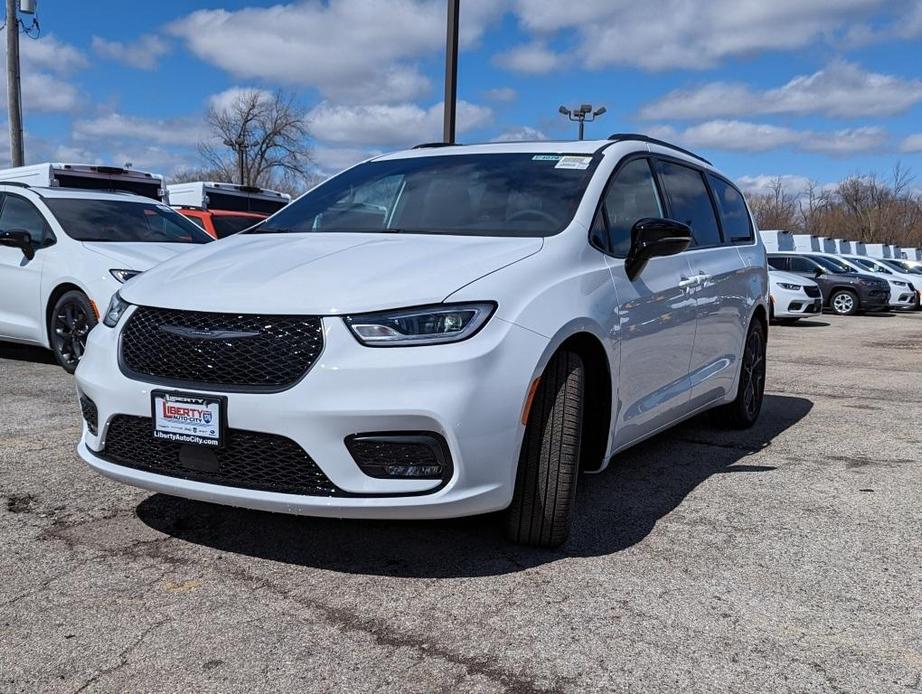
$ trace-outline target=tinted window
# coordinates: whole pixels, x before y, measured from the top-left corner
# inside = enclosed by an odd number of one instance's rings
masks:
[[[632,227],[640,219],[647,217],[660,218],[663,214],[655,184],[648,160],[644,159],[636,159],[623,166],[609,186],[604,201],[604,214],[608,225],[609,245],[610,252],[618,256],[626,256],[630,248]]]
[[[809,260],[799,257],[792,257],[789,259],[790,265],[790,271],[800,273],[814,273],[817,268],[817,266]]]
[[[68,235],[78,241],[141,242],[206,243],[213,240],[205,231],[169,207],[162,204],[125,201],[66,198],[46,198],[45,202]]]
[[[220,239],[239,232],[251,226],[260,221],[258,218],[242,216],[234,216],[216,215],[212,217],[212,222],[218,237]]]
[[[837,274],[856,273],[857,270],[837,260],[822,256],[811,256],[811,259],[827,270]]]
[[[286,207],[248,233],[384,231],[505,236],[547,236],[561,231],[571,220],[597,163],[593,157],[584,154],[567,156],[559,154],[505,153],[493,154],[426,156],[366,162],[330,179]]]
[[[182,215],[187,219],[191,221],[201,228],[205,228],[204,224],[204,220],[199,217],[195,216],[190,216]]]
[[[782,271],[786,269],[786,259],[782,257],[778,257],[768,256],[768,262],[771,267],[777,270],[782,270]]]
[[[26,199],[14,195],[6,194],[0,214],[0,230],[24,230],[30,233],[34,246],[41,246],[53,238],[41,213]]]
[[[732,243],[743,243],[752,241],[753,237],[750,217],[743,197],[739,191],[722,179],[709,175],[712,190],[717,201],[724,235],[726,239]]]
[[[659,165],[665,191],[669,204],[671,217],[690,226],[696,246],[717,245],[721,243],[720,234],[710,197],[701,173],[696,170],[669,162],[660,162]]]

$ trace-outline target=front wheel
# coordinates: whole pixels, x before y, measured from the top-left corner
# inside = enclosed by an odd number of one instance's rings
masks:
[[[859,304],[857,296],[854,292],[847,290],[838,290],[830,297],[830,306],[835,314],[842,315],[855,315],[859,309]]]
[[[69,373],[74,373],[85,350],[87,336],[92,328],[97,324],[97,318],[89,299],[83,292],[72,290],[63,294],[54,305],[49,322],[50,345],[57,363]]]
[[[557,547],[567,539],[576,489],[581,442],[584,395],[584,365],[579,356],[572,352],[563,351],[554,356],[547,367],[531,403],[518,465],[513,500],[506,514],[506,535],[515,542],[542,547]]]
[[[766,336],[764,327],[758,320],[754,320],[748,332],[741,361],[741,367],[737,394],[734,401],[719,408],[717,412],[719,422],[735,429],[743,429],[751,427],[757,420],[761,410],[764,394],[766,367],[765,357],[766,351]]]

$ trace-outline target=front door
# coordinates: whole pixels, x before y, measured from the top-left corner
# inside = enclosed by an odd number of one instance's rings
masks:
[[[695,337],[696,305],[686,254],[653,258],[634,279],[629,279],[624,268],[624,260],[630,247],[631,228],[637,220],[647,217],[662,218],[664,210],[648,158],[636,158],[621,165],[608,185],[594,233],[606,247],[605,251],[619,303],[619,329],[621,341],[621,359],[616,403],[615,446],[621,448],[670,424],[688,412],[690,394],[689,361]]]
[[[39,343],[43,341],[43,313],[41,303],[41,285],[44,254],[40,249],[32,260],[27,259],[21,249],[0,246],[0,324],[0,338]],[[0,209],[0,230],[26,230],[31,234],[36,246],[40,246],[46,236],[46,224],[40,212],[26,199],[17,195],[5,194]]]

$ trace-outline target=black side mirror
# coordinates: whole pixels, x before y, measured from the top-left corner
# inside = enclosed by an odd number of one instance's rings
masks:
[[[674,255],[687,249],[693,239],[690,227],[683,223],[671,219],[653,218],[644,218],[637,221],[632,228],[631,235],[632,240],[631,247],[625,262],[625,267],[628,278],[632,280],[642,271],[649,259],[654,257]]]
[[[821,268],[817,267],[814,271],[814,276],[818,277],[822,276],[826,272]]]
[[[31,235],[28,231],[19,229],[8,230],[0,231],[0,245],[4,246],[20,248],[27,259],[32,260],[35,255],[35,249],[32,243]]]

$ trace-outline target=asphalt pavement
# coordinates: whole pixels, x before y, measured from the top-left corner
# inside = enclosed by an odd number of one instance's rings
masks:
[[[193,502],[123,486],[94,474],[73,452],[80,425],[72,380],[41,351],[0,344],[0,692],[595,692],[922,692],[922,313],[846,318],[825,316],[770,330],[767,396],[759,425],[746,432],[727,432],[702,416],[618,456],[604,474],[581,477],[575,527],[569,544],[553,552],[505,543],[495,517],[418,522],[343,521],[280,516]]]

